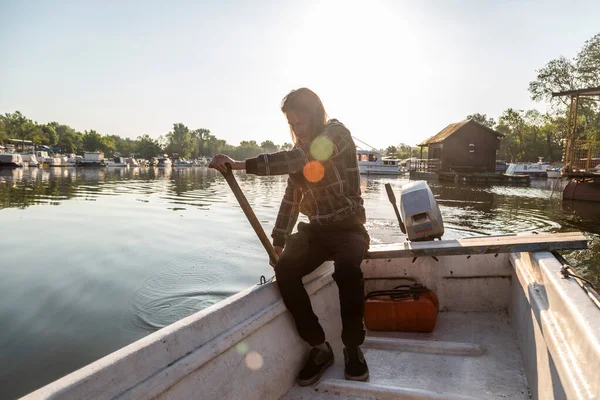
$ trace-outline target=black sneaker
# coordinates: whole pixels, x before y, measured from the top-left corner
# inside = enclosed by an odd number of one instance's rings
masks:
[[[322,375],[326,369],[334,363],[334,355],[331,347],[327,341],[328,352],[317,348],[312,348],[309,354],[309,357],[304,367],[300,372],[298,378],[298,384],[301,386],[306,386],[311,385],[317,381]]]
[[[366,361],[362,352],[359,347],[344,348],[345,371],[344,372],[346,380],[362,381],[366,381],[369,377],[369,370]]]

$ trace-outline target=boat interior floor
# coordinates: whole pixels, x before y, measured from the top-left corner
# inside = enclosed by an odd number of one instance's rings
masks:
[[[370,370],[370,376],[368,382],[357,382],[344,379],[343,345],[340,338],[327,338],[335,351],[335,364],[329,368],[316,384],[307,387],[293,386],[282,399],[286,400],[309,399],[321,400],[346,398],[357,399],[530,399],[528,386],[523,370],[515,333],[506,312],[440,312],[435,330],[430,333],[368,332],[362,348]]]

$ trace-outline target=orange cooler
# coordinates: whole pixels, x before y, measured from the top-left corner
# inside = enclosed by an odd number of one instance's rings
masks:
[[[432,332],[436,325],[439,306],[437,295],[420,284],[411,285],[400,286],[390,290],[375,291],[368,294],[366,298],[364,319],[367,329],[375,331],[391,331],[414,332]]]

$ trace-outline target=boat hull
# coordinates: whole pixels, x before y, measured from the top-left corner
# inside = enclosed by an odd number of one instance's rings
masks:
[[[379,290],[416,280],[437,293],[441,312],[434,334],[398,333],[369,333],[363,347],[371,369],[369,383],[344,382],[338,290],[333,279],[334,264],[327,262],[303,279],[313,307],[336,354],[336,362],[316,386],[303,388],[295,386],[295,377],[302,365],[308,347],[297,335],[293,321],[281,299],[275,282],[254,286],[225,300],[162,329],[35,392],[26,398],[59,398],[182,399],[198,398],[241,399],[283,399],[397,398],[466,399],[491,398],[534,399],[573,398],[594,398],[600,391],[596,373],[600,368],[600,312],[572,279],[561,279],[561,263],[550,252],[444,255],[435,260],[427,255],[413,260],[413,252],[427,248],[446,253],[453,241],[414,244],[412,251],[400,249],[397,257],[388,257],[384,249],[376,258],[374,250],[362,263],[366,291]]]

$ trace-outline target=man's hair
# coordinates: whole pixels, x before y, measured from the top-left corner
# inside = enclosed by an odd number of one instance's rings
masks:
[[[308,88],[302,88],[293,90],[283,98],[281,108],[282,112],[286,114],[289,112],[298,112],[308,117],[309,132],[311,139],[323,132],[328,118],[323,105],[318,95]],[[297,145],[297,138],[291,126],[290,127],[293,142]]]

